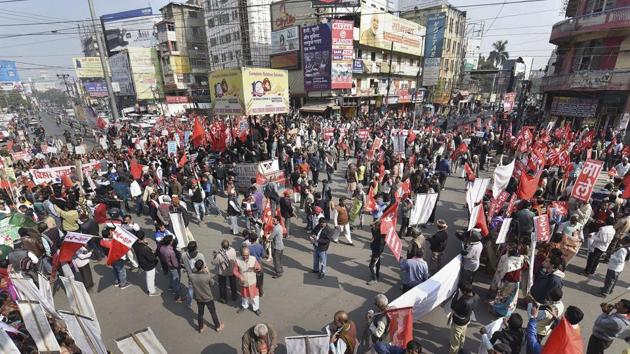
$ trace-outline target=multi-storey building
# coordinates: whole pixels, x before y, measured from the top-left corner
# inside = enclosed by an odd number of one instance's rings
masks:
[[[192,102],[197,103],[209,103],[209,95],[207,77],[209,67],[207,43],[203,8],[195,0],[191,0],[186,3],[176,3],[172,2],[159,9],[163,17],[162,21],[156,24],[158,40],[158,52],[160,56],[164,86],[165,98],[167,103],[178,104]]]
[[[553,25],[549,43],[556,44],[555,59],[541,83],[541,90],[546,94],[545,107],[546,116],[557,121],[570,121],[574,127],[588,125],[595,126],[601,129],[626,129],[630,116],[630,0],[568,0],[565,20]]]
[[[423,25],[427,28],[427,45],[433,44],[433,50],[429,56],[425,50],[425,62],[423,68],[423,82],[429,87],[430,101],[437,104],[444,105],[448,104],[451,97],[458,85],[465,55],[466,40],[465,36],[466,20],[466,12],[458,9],[444,0],[433,1],[423,4],[410,0],[401,0],[399,5],[401,17]],[[425,77],[429,75],[434,75],[438,78],[427,85]]]
[[[98,45],[97,40],[94,29],[92,23],[86,24],[81,23],[77,27],[78,32],[82,50],[84,56],[89,57],[94,57],[99,55]],[[102,28],[97,26],[97,31],[99,31],[102,37]]]
[[[270,63],[269,59],[271,44],[271,27],[270,8],[271,0],[204,0],[203,6],[210,70],[216,70],[231,67],[241,67],[246,66],[269,67]]]

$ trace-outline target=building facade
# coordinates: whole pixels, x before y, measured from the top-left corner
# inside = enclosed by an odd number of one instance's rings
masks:
[[[164,85],[165,101],[170,104],[197,103],[209,103],[209,94],[207,76],[209,67],[208,54],[203,8],[194,1],[190,1],[186,3],[169,3],[160,9],[163,20],[157,24],[158,48],[158,53],[160,57]]]
[[[588,125],[603,129],[625,129],[630,117],[630,21],[630,0],[568,0],[566,14],[567,19],[553,25],[549,43],[556,44],[555,57],[541,83],[541,89],[545,94],[545,112],[547,117],[562,121],[571,121],[574,127]]]
[[[429,89],[430,101],[437,104],[447,105],[458,87],[465,57],[466,47],[466,12],[459,10],[447,2],[442,0],[420,5],[416,1],[406,0],[401,0],[399,5],[401,17],[417,23],[427,28],[427,45],[432,45],[434,49],[429,56],[425,48],[425,60],[423,68],[423,81]],[[432,80],[427,83],[425,78],[433,75],[437,80]]]
[[[203,4],[205,27],[207,42],[210,70],[218,70],[223,68],[248,66],[261,67],[270,67],[269,59],[271,44],[271,35],[270,0],[204,0]]]

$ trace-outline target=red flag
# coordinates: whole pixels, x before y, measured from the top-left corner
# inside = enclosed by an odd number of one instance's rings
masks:
[[[195,117],[193,125],[192,135],[191,136],[191,140],[193,147],[198,147],[202,145],[203,145],[204,141],[205,134],[203,126],[201,122],[198,117]]]
[[[630,196],[630,173],[627,173],[624,177],[623,183],[624,185],[624,189],[623,193],[621,197],[624,199],[628,199]]]
[[[541,170],[534,176],[530,176],[526,173],[522,173],[519,179],[519,185],[517,191],[517,195],[519,199],[524,200],[528,200],[532,198],[536,192],[541,174]]]
[[[71,261],[73,257],[79,249],[87,243],[93,236],[85,234],[73,232],[68,232],[64,238],[63,237],[63,242],[60,248],[58,259],[59,263],[63,263]]]
[[[621,152],[622,152],[622,156],[625,157],[630,155],[630,145],[625,145],[627,146],[624,146]]]
[[[367,196],[365,210],[369,212],[376,210],[376,204],[373,187],[374,186],[370,186]]]
[[[69,187],[69,188],[73,186],[73,183],[70,177],[70,175],[66,174],[67,175],[62,175],[61,178],[62,182],[65,187]]]
[[[476,177],[472,169],[468,163],[466,162],[464,165],[464,170],[466,174],[467,178],[467,179],[469,182],[473,182],[476,178]]]
[[[387,235],[390,229],[395,229],[397,223],[398,209],[398,202],[396,201],[388,206],[383,213],[380,219],[381,221],[380,228],[380,232]]]
[[[416,133],[410,128],[408,132],[408,141],[410,144],[414,142],[416,138]]]
[[[397,262],[399,261],[402,253],[402,243],[396,232],[395,226],[389,228],[387,232],[385,241],[388,246],[392,252],[393,255]]]
[[[186,164],[188,162],[188,158],[187,153],[184,153],[182,157],[180,159],[178,163],[178,167],[181,168],[183,168]]]
[[[137,160],[134,159],[131,161],[130,172],[133,178],[137,180],[141,178],[142,174],[142,170],[143,166],[140,164],[138,164]]]
[[[580,329],[581,328],[572,326],[564,316],[552,331],[549,336],[542,349],[541,354],[572,353],[584,353],[584,345]]]
[[[506,216],[509,217],[510,217],[515,208],[516,198],[516,193],[513,193],[511,197],[506,210]]]
[[[403,308],[393,309],[387,310],[386,314],[390,321],[390,336],[392,344],[400,347],[405,348],[409,341],[413,340],[413,307],[407,307]]]
[[[459,153],[464,154],[468,152],[468,146],[463,142],[458,146],[457,150]]]
[[[225,131],[225,123],[217,121],[210,125],[210,132],[209,136],[212,150],[220,152],[224,152],[227,148],[227,144],[226,139],[229,138]]]
[[[111,265],[115,262],[121,258],[128,252],[132,245],[136,242],[137,238],[132,234],[128,231],[117,225],[113,233],[113,237],[111,241],[110,247],[107,260],[107,265]]]
[[[480,204],[480,207],[476,209],[478,210],[476,218],[477,218],[476,222],[475,227],[476,228],[481,230],[481,234],[484,238],[485,237],[489,235],[489,231],[486,220],[486,216],[485,216],[483,207]]]
[[[7,146],[7,151],[11,152],[12,154],[13,150],[14,142],[13,140],[9,140],[7,143],[6,148]]]
[[[491,220],[494,216],[494,215],[498,214],[502,207],[504,205],[508,198],[510,194],[506,191],[502,191],[497,197],[496,199],[492,199],[488,213],[488,220]]]
[[[583,135],[581,141],[576,144],[575,148],[577,152],[579,152],[585,149],[591,148],[592,147],[595,136],[595,130],[592,130]]]
[[[536,236],[538,242],[546,242],[550,240],[551,234],[550,226],[549,222],[549,218],[547,214],[542,214],[544,215],[535,216],[534,219],[535,232]]]

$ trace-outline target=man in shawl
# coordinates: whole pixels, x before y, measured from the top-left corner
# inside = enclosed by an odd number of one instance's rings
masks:
[[[241,313],[248,308],[250,303],[252,304],[252,309],[256,315],[261,316],[261,312],[259,308],[259,292],[256,283],[256,273],[262,272],[262,267],[255,257],[250,257],[250,251],[248,247],[243,247],[241,253],[241,258],[236,260],[233,270],[234,275],[240,282],[241,288],[242,306],[237,311],[237,313]]]

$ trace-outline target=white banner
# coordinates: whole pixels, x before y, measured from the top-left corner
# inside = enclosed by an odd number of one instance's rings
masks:
[[[119,225],[116,225],[116,227],[113,233],[113,240],[117,241],[122,244],[128,248],[132,248],[130,247],[137,241],[137,237],[128,231],[124,229]]]
[[[510,164],[502,166],[496,166],[493,177],[493,184],[492,188],[493,198],[497,198],[500,193],[506,188],[513,173],[514,168],[515,164],[515,159]]]
[[[502,223],[500,230],[497,237],[496,244],[500,244],[505,243],[506,238],[512,219],[513,218],[505,218]]]
[[[56,318],[60,318],[58,313],[54,307],[54,303],[50,303],[49,300],[40,293],[40,291],[35,285],[32,279],[20,278],[15,275],[11,275],[11,281],[16,288],[18,295],[18,299],[26,301],[35,301],[41,304],[41,305],[46,311],[49,314]]]
[[[60,314],[66,325],[69,333],[75,341],[76,345],[81,349],[82,353],[87,354],[107,354],[108,352],[106,347],[101,337],[101,333],[97,322],[90,319],[90,318],[73,313],[70,312],[60,311]]]
[[[46,277],[45,277],[40,273],[38,273],[38,283],[39,287],[38,289],[41,296],[47,300],[49,304],[54,304],[54,302],[51,284]]]
[[[478,178],[473,182],[473,186],[467,191],[466,196],[466,201],[470,212],[472,215],[472,211],[475,205],[476,204],[481,201],[487,189],[490,182],[489,178]]]
[[[18,301],[17,304],[25,326],[33,340],[39,352],[43,352],[47,353],[52,352],[60,352],[60,347],[50,326],[42,305],[36,301]]]
[[[501,329],[504,319],[505,318],[501,317],[485,326],[486,333],[489,339],[492,338],[493,334]],[[487,354],[489,351],[491,349],[486,347],[483,340],[481,340],[480,343],[478,354]]]
[[[173,227],[174,234],[178,241],[178,249],[185,248],[188,243],[188,239],[185,225],[183,219],[182,215],[179,213],[170,213],[170,217],[171,223]]]
[[[437,193],[431,193],[427,194],[417,194],[416,197],[415,203],[412,209],[410,217],[410,226],[421,224],[426,224],[432,212],[435,207],[437,201],[438,195]]]
[[[63,242],[68,242],[72,243],[85,244],[94,236],[86,234],[74,232],[68,232],[64,238],[63,237]]]
[[[285,337],[286,352],[289,353],[328,354],[329,350],[329,336],[324,334],[320,335],[313,335],[301,336]]]
[[[127,336],[117,339],[116,342],[118,348],[122,353],[129,354],[167,354],[166,350],[159,341],[150,327],[145,328],[147,329],[135,332]]]
[[[470,217],[467,231],[469,231],[476,227],[475,226],[477,222],[478,218],[478,213],[481,212],[483,213],[483,207],[481,204],[474,207],[470,215]]]
[[[90,296],[85,288],[84,283],[70,279],[66,277],[60,276],[60,278],[65,289],[68,302],[71,310],[75,313],[89,318],[93,320],[98,331],[100,334],[100,327],[92,301]]]
[[[0,330],[0,352],[6,354],[20,354],[19,350],[8,334],[5,330]]]
[[[457,289],[462,259],[461,255],[458,255],[433,276],[426,281],[418,285],[405,293],[390,303],[391,307],[396,308],[413,307],[413,311],[414,321],[417,321],[430,312],[446,300],[450,298]]]
[[[60,166],[62,167],[57,167],[38,169],[30,169],[30,172],[33,178],[33,182],[38,185],[44,183],[53,182],[56,178],[60,178],[71,173],[71,169],[76,167],[74,166]],[[100,162],[97,161],[95,162],[86,163],[82,165],[82,170],[84,174],[90,174],[92,170],[100,168]]]

